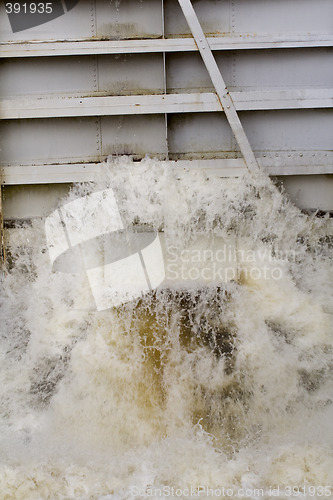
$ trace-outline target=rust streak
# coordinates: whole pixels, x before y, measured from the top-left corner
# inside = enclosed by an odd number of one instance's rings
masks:
[[[6,260],[5,252],[5,248],[4,229],[3,220],[2,199],[2,183],[0,183],[0,269],[3,269],[5,265],[5,258]]]

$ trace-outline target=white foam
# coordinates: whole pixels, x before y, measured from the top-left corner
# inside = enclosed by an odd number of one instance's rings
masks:
[[[85,194],[112,187],[125,225],[144,224],[156,231],[163,230],[163,247],[176,248],[177,258],[186,258],[185,264],[202,268],[213,261],[222,241],[237,249],[237,279],[211,283],[210,287],[188,282],[182,294],[178,285],[170,292],[158,291],[143,303],[131,301],[120,308],[97,312],[86,275],[53,272],[46,248],[44,221],[35,221],[32,228],[18,229],[8,234],[15,265],[4,279],[1,295],[1,335],[3,347],[0,366],[1,430],[0,498],[132,499],[133,487],[145,491],[148,498],[153,488],[233,488],[263,488],[268,499],[270,488],[282,488],[300,485],[329,486],[333,469],[331,420],[332,284],[332,220],[312,219],[302,214],[277,193],[261,187],[260,195],[249,179],[207,179],[198,172],[190,172],[177,181],[171,170],[150,159],[134,165],[127,159],[118,159],[105,166],[105,179],[93,186],[76,186],[66,201],[69,206]],[[110,229],[103,213],[103,204],[97,202],[93,217],[95,235]],[[320,491],[311,490],[307,498],[319,498]],[[280,270],[278,279],[267,271],[276,268]],[[185,250],[196,248],[199,252],[180,254]],[[152,259],[145,253],[148,266]],[[26,240],[35,241],[32,248]]]

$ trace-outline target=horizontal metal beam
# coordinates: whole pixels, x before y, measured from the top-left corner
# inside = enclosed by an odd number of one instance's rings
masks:
[[[62,183],[87,182],[100,179],[101,174],[109,169],[108,163],[84,163],[78,164],[39,165],[35,166],[28,165],[22,166],[16,165],[0,167],[0,182],[4,185],[43,184]],[[271,176],[307,175],[328,174],[333,174],[333,152],[327,152],[285,153],[268,153],[264,156],[257,157],[258,165]],[[176,175],[180,176],[190,170],[197,169],[203,171],[207,176],[228,177],[239,177],[247,171],[243,158],[238,159],[185,160],[158,162],[162,165],[166,163],[173,169]]]
[[[29,98],[6,100],[2,100],[0,104],[0,119],[8,119],[38,118],[57,117],[90,116],[141,114],[175,113],[210,111],[222,110],[215,93],[193,93],[191,94],[146,95],[134,96],[83,97],[67,97]]]
[[[44,98],[35,98],[35,97],[0,100],[0,119],[18,119],[64,117],[85,116],[102,116],[140,114],[186,113],[193,112],[208,112],[221,111],[221,105],[215,93],[189,93],[181,94],[122,96],[78,97],[61,96]],[[331,89],[289,89],[268,91],[264,90],[232,92],[230,94],[237,110],[299,109],[312,108],[333,108],[333,88]]]
[[[140,53],[181,52],[198,50],[193,38],[171,38],[165,39],[117,40],[92,40],[50,41],[12,42],[0,43],[0,58],[27,57],[59,56],[82,55],[115,54]],[[266,35],[259,35],[248,33],[222,37],[208,37],[207,39],[212,50],[232,50],[257,49],[324,47],[333,46],[333,36],[322,34],[306,34],[292,35],[288,34]]]
[[[322,88],[314,89],[316,88],[307,89],[291,89],[269,90],[261,90],[234,92],[230,92],[232,98],[235,103],[237,110],[253,110],[284,109],[294,109],[329,108],[333,107],[333,88],[324,89]]]

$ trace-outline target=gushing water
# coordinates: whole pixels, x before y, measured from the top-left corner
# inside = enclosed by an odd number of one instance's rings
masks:
[[[329,497],[333,471],[332,404],[332,220],[306,216],[287,201],[286,197],[270,189],[269,180],[261,180],[260,187],[252,179],[207,179],[204,173],[189,171],[181,175],[149,158],[136,165],[123,157],[104,166],[100,182],[75,186],[64,203],[103,189],[112,187],[125,224],[162,233],[167,280],[154,291],[114,309],[97,312],[85,273],[64,273],[52,270],[45,240],[44,221],[37,220],[29,227],[7,231],[11,266],[2,280],[1,311],[1,436],[0,499],[100,499],[168,496],[209,498],[228,488],[227,497],[271,498],[279,487],[279,496],[288,497],[289,487],[301,488],[299,498]],[[102,211],[95,210],[94,224],[104,224]],[[216,261],[231,273],[216,272]],[[169,267],[175,255],[178,263]]]

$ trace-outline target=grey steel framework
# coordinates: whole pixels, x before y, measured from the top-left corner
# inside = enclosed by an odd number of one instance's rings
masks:
[[[1,181],[3,185],[74,182],[93,179],[106,156],[128,154],[139,160],[147,154],[170,162],[175,169],[202,168],[212,175],[237,176],[247,168],[254,171],[261,167],[271,175],[332,174],[333,112],[333,72],[332,55],[333,33],[333,0],[246,0],[198,0],[193,3],[189,0],[129,0],[119,2],[82,0],[69,13],[39,27],[13,34],[2,3],[0,20],[1,94],[0,115]]]

